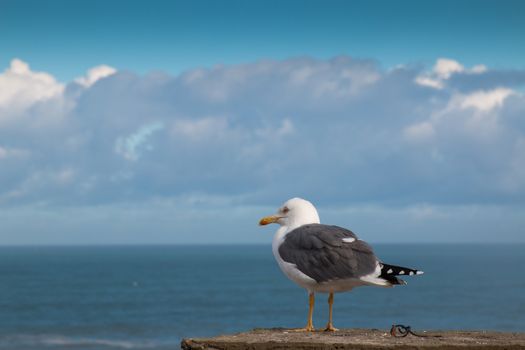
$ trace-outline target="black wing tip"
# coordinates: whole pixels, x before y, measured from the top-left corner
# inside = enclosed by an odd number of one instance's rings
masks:
[[[392,265],[382,263],[381,266],[381,277],[388,279],[387,277],[402,276],[411,276],[424,274],[424,271],[409,268]]]

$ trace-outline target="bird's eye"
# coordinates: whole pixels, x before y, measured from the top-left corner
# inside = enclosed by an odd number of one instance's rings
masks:
[[[287,214],[289,212],[289,208],[285,207],[283,207],[281,211],[282,211],[283,214]]]

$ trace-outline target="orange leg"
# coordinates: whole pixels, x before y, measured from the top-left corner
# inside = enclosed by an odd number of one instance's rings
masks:
[[[329,320],[327,325],[324,331],[326,331],[333,332],[339,330],[333,326],[332,319],[332,313],[334,296],[332,292],[331,294],[330,292],[328,300],[329,308]]]
[[[313,316],[313,312],[315,300],[315,294],[312,292],[310,292],[309,295],[309,309],[307,325],[305,328],[306,331],[314,331],[315,329],[313,325],[313,319],[312,321]]]
[[[315,331],[313,324],[312,317],[313,319],[313,312],[315,300],[315,295],[313,292],[309,292],[309,308],[307,325],[303,328],[295,329],[297,331],[302,331],[311,332]]]

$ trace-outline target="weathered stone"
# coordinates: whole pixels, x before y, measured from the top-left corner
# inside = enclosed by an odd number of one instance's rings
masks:
[[[419,337],[412,335],[401,338],[396,338],[390,335],[389,331],[373,329],[355,329],[341,330],[333,333],[319,331],[311,333],[294,331],[289,329],[256,329],[252,331],[231,335],[225,335],[204,339],[184,339],[181,344],[181,348],[185,350],[236,350],[247,349],[251,350],[320,349],[359,349],[363,350],[398,349],[415,349],[449,350],[456,349],[460,350],[481,349],[485,350],[496,349],[505,349],[512,350],[525,349],[525,333],[508,333],[477,331],[443,331],[415,332],[425,337]]]

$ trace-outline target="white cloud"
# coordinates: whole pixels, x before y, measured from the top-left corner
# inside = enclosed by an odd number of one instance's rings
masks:
[[[29,64],[16,58],[11,61],[10,65],[0,76],[0,125],[15,124],[37,128],[51,126],[60,127],[60,123],[65,122],[61,119],[73,109],[76,101],[64,94],[66,85],[60,82],[51,74],[44,72],[38,72],[31,70]],[[108,66],[102,65],[89,70],[86,76],[76,79],[75,82],[87,88],[91,86],[98,80],[115,73],[116,70]]]
[[[465,68],[462,64],[455,60],[444,58],[439,58],[430,72],[425,72],[417,76],[414,81],[416,84],[437,89],[443,89],[445,86],[445,82],[455,74],[459,73],[474,74],[481,74],[487,71],[487,66],[480,64],[476,65],[469,69]]]
[[[118,71],[114,68],[106,65],[99,65],[89,70],[85,76],[75,79],[75,82],[85,87],[89,87],[101,79],[107,77],[116,73]]]
[[[58,82],[52,75],[45,73],[32,71],[27,63],[14,58],[11,62],[10,67],[0,74],[0,110],[12,112],[15,111],[20,111],[29,107],[36,102],[47,100],[61,95],[64,89],[64,85]],[[3,115],[9,115],[3,112],[0,116],[0,122]]]
[[[523,134],[518,116],[508,117],[505,113],[521,114],[523,97],[502,83],[498,89],[470,88],[469,92],[455,88],[453,74],[489,74],[487,68],[466,68],[454,61],[438,61],[430,74],[442,85],[442,90],[427,89],[413,83],[414,77],[426,75],[409,64],[392,70],[383,70],[372,61],[339,57],[330,60],[292,59],[193,70],[177,76],[137,75],[96,69],[85,77],[84,89],[73,81],[66,91],[50,99],[61,101],[69,107],[63,110],[46,100],[34,103],[32,108],[10,114],[15,120],[24,121],[0,129],[0,160],[14,165],[0,174],[0,197],[29,202],[41,197],[53,202],[92,203],[185,195],[199,193],[204,195],[237,196],[250,203],[263,204],[293,195],[314,196],[336,201],[389,201],[393,203],[427,201],[477,201],[477,194],[488,192],[486,184],[490,184],[491,198],[507,198],[502,172],[510,168],[518,175],[522,162],[501,156],[513,153],[512,143]],[[61,114],[52,128],[27,128],[30,122]],[[24,63],[16,62],[8,69],[11,75],[27,75],[31,70]],[[92,84],[105,72],[114,75],[103,84]],[[516,192],[525,191],[525,185],[509,178],[506,183],[513,183]],[[15,150],[27,150],[27,157],[22,157]],[[47,82],[57,81],[50,75]]]
[[[418,85],[430,87],[437,89],[441,89],[445,86],[441,80],[429,77],[430,76],[423,76],[425,75],[416,77],[415,81]]]
[[[161,122],[157,122],[144,125],[135,132],[126,137],[120,137],[116,140],[115,145],[115,150],[117,154],[119,154],[128,160],[134,161],[138,160],[143,150],[146,149],[151,150],[152,146],[147,144],[148,139],[150,138],[152,134],[164,128],[164,124]]]
[[[499,107],[503,104],[504,100],[515,93],[512,89],[504,88],[498,88],[493,90],[487,91],[479,91],[466,95],[459,97],[459,104],[461,108],[475,108],[478,110],[486,112],[494,108]]]
[[[455,73],[462,72],[466,69],[458,62],[454,60],[445,58],[439,58],[433,68],[433,72],[438,78],[443,79],[448,79],[451,75]]]
[[[468,141],[472,142],[475,140],[490,140],[495,141],[505,132],[503,122],[500,115],[500,108],[508,97],[513,95],[520,96],[514,91],[507,88],[499,88],[487,91],[481,90],[466,94],[454,92],[450,96],[447,103],[439,109],[435,109],[426,120],[417,122],[409,125],[403,129],[403,135],[406,140],[419,143],[426,142],[433,142],[439,144],[439,140],[446,140],[451,143],[451,135],[462,138],[458,143]],[[434,152],[440,152],[434,149]]]

